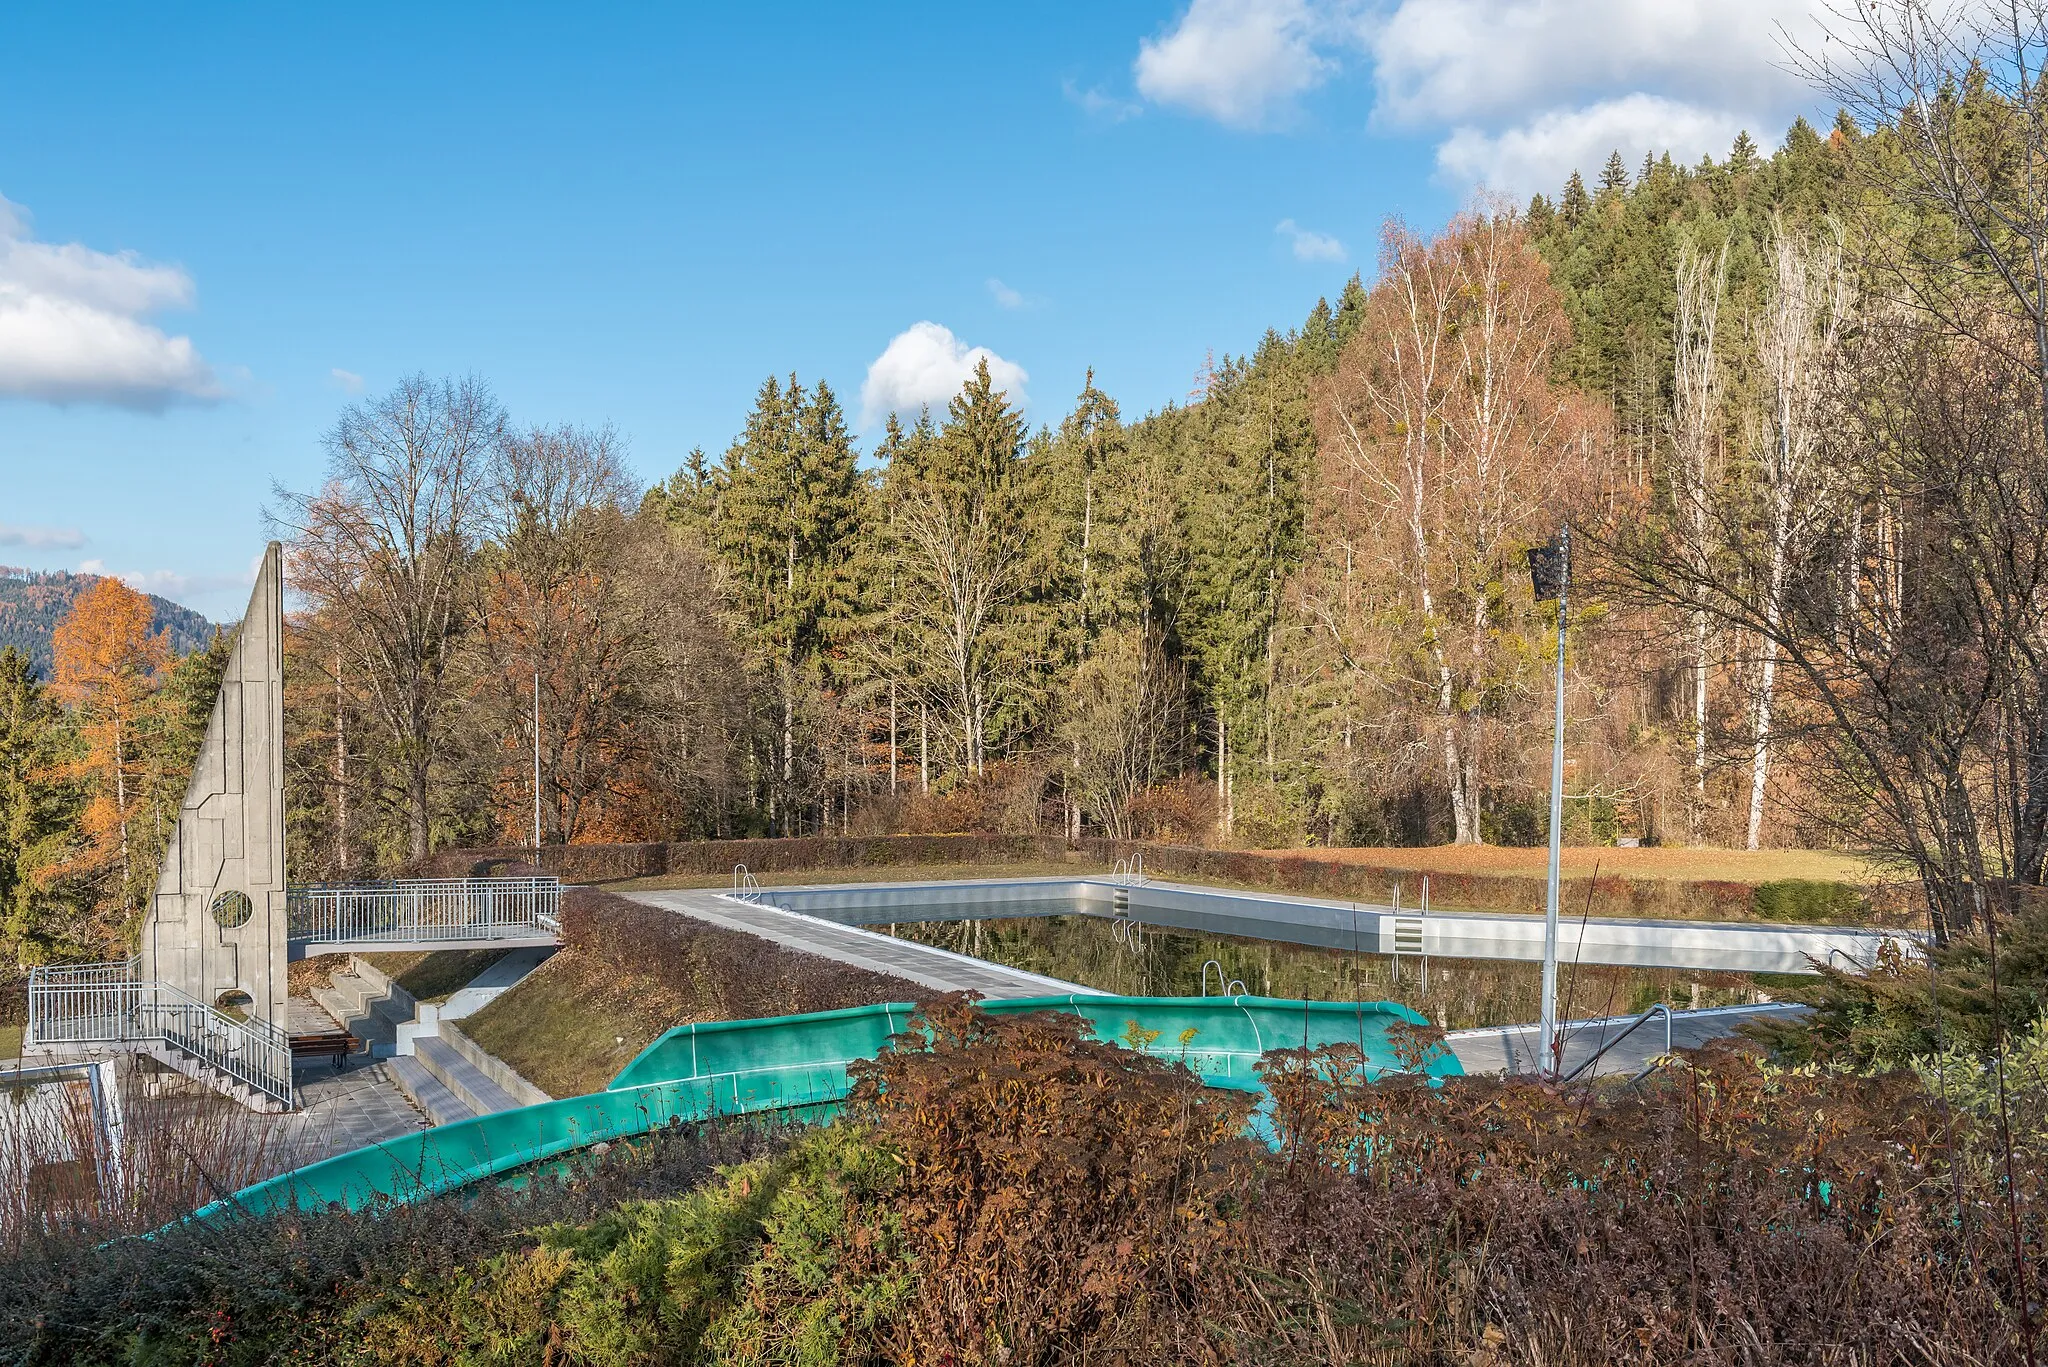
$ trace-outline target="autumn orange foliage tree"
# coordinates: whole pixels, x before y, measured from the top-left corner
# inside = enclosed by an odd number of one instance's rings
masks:
[[[1424,240],[1396,223],[1385,233],[1379,279],[1318,409],[1319,460],[1312,540],[1323,552],[1304,577],[1300,606],[1340,672],[1381,703],[1369,711],[1403,717],[1409,736],[1384,747],[1419,770],[1431,767],[1450,799],[1457,842],[1481,841],[1484,792],[1502,744],[1498,722],[1528,695],[1545,628],[1534,606],[1520,559],[1525,548],[1550,536],[1591,476],[1604,416],[1591,401],[1552,382],[1555,360],[1570,341],[1570,326],[1546,265],[1513,212],[1495,209],[1461,216],[1436,238]]]
[[[137,858],[132,824],[144,787],[149,757],[143,735],[153,725],[152,705],[170,659],[169,633],[151,634],[152,610],[147,598],[116,578],[102,578],[84,594],[53,635],[53,696],[72,709],[82,748],[65,763],[69,775],[87,782],[91,791],[80,822],[81,843],[63,871],[88,877],[101,888],[97,909],[102,922],[118,924],[137,908],[155,869]]]

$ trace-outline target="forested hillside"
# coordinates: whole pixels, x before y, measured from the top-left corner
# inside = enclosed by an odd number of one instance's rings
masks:
[[[2031,676],[2028,627],[1983,605],[2048,600],[2021,583],[2039,527],[2011,453],[2043,438],[2001,395],[2040,387],[2008,307],[1965,251],[1937,271],[1939,205],[1902,196],[1912,147],[1843,117],[1825,137],[1801,122],[1768,157],[1745,135],[1722,160],[1608,165],[1522,207],[1483,202],[1429,234],[1389,224],[1374,274],[1204,368],[1189,400],[1131,419],[1094,373],[1059,415],[1031,425],[982,367],[941,411],[900,415],[863,451],[826,379],[767,377],[741,432],[647,491],[627,477],[620,433],[513,423],[483,382],[416,378],[346,409],[328,437],[328,480],[283,504],[296,602],[287,651],[295,869],[309,877],[391,867],[455,842],[558,841],[947,830],[1023,830],[1236,845],[1534,843],[1544,838],[1555,605],[1533,598],[1524,555],[1570,523],[1575,540],[1565,835],[1574,841],[1856,845],[1970,885],[1970,847],[1941,834],[1994,770],[2024,790],[1982,817],[2035,879],[2048,849],[2048,768],[2013,752],[2038,715],[2011,686]]]
[[[27,656],[39,677],[49,678],[52,664],[51,635],[81,597],[101,576],[60,571],[41,572],[0,566],[0,649],[12,646]],[[204,647],[215,627],[197,612],[155,595],[146,596],[152,612],[151,630],[168,633],[172,652],[180,656]]]
[[[1255,844],[1540,840],[1543,834],[1550,610],[1532,601],[1522,554],[1569,518],[1591,529],[1620,510],[1669,508],[1675,474],[1674,303],[1685,262],[1711,260],[1724,319],[1711,418],[1712,461],[1732,487],[1750,487],[1749,456],[1771,429],[1752,337],[1770,302],[1774,243],[1820,243],[1851,218],[1852,125],[1822,139],[1802,122],[1768,158],[1745,136],[1723,161],[1608,166],[1593,190],[1578,179],[1522,209],[1485,205],[1428,237],[1390,226],[1377,273],[1203,369],[1190,400],[1132,419],[1113,398],[1114,377],[1092,375],[1059,416],[1032,426],[982,372],[944,410],[892,417],[871,450],[858,448],[833,386],[818,377],[768,377],[742,432],[641,496],[624,476],[616,433],[512,427],[486,390],[425,380],[350,411],[331,440],[339,498],[302,499],[294,575],[309,604],[293,655],[301,847],[338,866],[408,857],[449,839],[531,838],[537,689],[543,834],[549,840],[899,829],[1033,829]],[[1764,699],[1777,688],[1746,639],[1610,593],[1581,615],[1572,673],[1572,838],[1764,843],[1833,838],[1827,818],[1793,796]],[[405,455],[394,415],[427,406],[444,434],[436,456],[468,482],[420,506],[390,506],[375,471]],[[362,536],[425,521],[456,535],[402,570],[362,560]],[[397,637],[429,646],[393,672]]]

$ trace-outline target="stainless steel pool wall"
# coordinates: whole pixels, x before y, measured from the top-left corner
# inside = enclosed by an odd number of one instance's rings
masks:
[[[825,919],[855,925],[1066,914],[1119,916],[1169,928],[1372,954],[1540,962],[1543,938],[1542,917],[1462,911],[1428,913],[1379,904],[1343,902],[1161,882],[1127,885],[1112,880],[1051,878],[761,889],[758,901]],[[1888,939],[1910,954],[1921,938],[1909,931],[1816,925],[1591,918],[1565,923],[1560,934],[1561,955],[1566,962],[1700,971],[1807,973],[1816,961],[1846,968],[1868,968]]]

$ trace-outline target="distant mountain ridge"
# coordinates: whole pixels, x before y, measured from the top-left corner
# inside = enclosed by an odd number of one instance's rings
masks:
[[[69,613],[78,598],[103,576],[62,571],[36,571],[0,565],[0,650],[12,645],[28,653],[39,676],[49,679],[53,664],[51,642],[55,628]],[[147,596],[153,611],[152,632],[169,631],[173,653],[182,655],[207,645],[216,626],[193,610],[153,594]]]

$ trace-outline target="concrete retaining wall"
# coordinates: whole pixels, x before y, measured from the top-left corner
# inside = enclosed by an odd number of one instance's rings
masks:
[[[523,1105],[533,1105],[555,1099],[495,1056],[485,1051],[462,1032],[454,1022],[444,1020],[439,1023],[438,1037],[505,1092]]]

